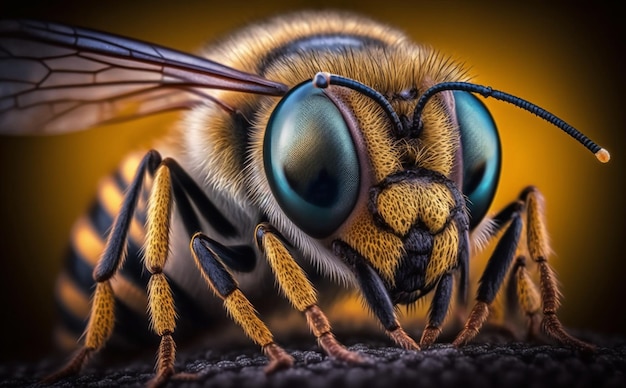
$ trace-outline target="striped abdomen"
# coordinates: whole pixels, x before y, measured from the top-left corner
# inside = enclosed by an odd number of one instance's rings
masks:
[[[73,228],[65,266],[57,281],[55,295],[61,322],[55,334],[57,341],[61,347],[68,349],[76,347],[79,338],[83,333],[89,316],[91,295],[95,284],[92,275],[93,270],[100,257],[106,242],[106,237],[121,204],[125,190],[134,176],[136,169],[143,154],[135,153],[126,158],[114,174],[105,178],[100,182],[97,197],[86,214],[79,218]],[[110,346],[134,346],[158,341],[158,337],[149,330],[146,287],[150,275],[143,265],[141,258],[144,230],[147,190],[141,198],[129,232],[126,258],[119,272],[111,278],[111,282],[116,298],[115,320],[116,324],[113,336],[109,342]],[[202,314],[197,302],[191,299],[178,284],[170,280],[170,284],[176,301],[176,308],[181,318],[178,323],[179,333],[188,334],[209,326],[209,319]]]

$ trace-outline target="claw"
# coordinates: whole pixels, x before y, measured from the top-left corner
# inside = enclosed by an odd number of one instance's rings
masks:
[[[52,384],[64,378],[77,374],[88,361],[95,351],[95,349],[87,347],[84,347],[79,350],[69,362],[60,370],[53,374],[46,377],[42,380],[42,383],[47,384]]]
[[[346,348],[342,344],[338,342],[332,333],[325,333],[318,338],[319,344],[329,356],[341,361],[343,361],[352,364],[364,364],[368,362],[368,360],[359,354],[355,352],[351,351]]]
[[[409,350],[420,350],[420,346],[400,327],[399,327],[391,331],[388,331],[388,334],[397,345],[404,349]]]
[[[266,374],[271,374],[281,370],[289,368],[293,365],[294,361],[293,357],[286,352],[283,348],[274,343],[271,343],[263,347],[263,351],[269,359],[269,363],[264,370]]]
[[[591,353],[597,350],[595,346],[587,343],[576,338],[566,332],[558,318],[555,314],[545,314],[542,324],[543,328],[547,335],[562,344],[576,349],[585,353]]]
[[[478,330],[471,328],[469,328],[465,327],[457,336],[453,342],[452,345],[455,347],[460,347],[464,345],[468,342],[472,340],[478,333]]]
[[[458,347],[463,345],[472,340],[478,334],[480,329],[483,325],[489,314],[489,308],[487,303],[483,301],[477,301],[469,315],[464,327],[453,342],[453,346]]]
[[[347,349],[340,343],[336,339],[332,333],[330,325],[327,318],[320,308],[315,304],[308,307],[305,311],[308,324],[314,334],[317,338],[320,346],[328,355],[338,360],[354,364],[361,364],[369,362],[365,358],[358,354]]]
[[[424,330],[421,337],[419,347],[424,348],[428,347],[433,344],[438,337],[441,333],[441,329],[437,327],[433,326],[427,326]]]

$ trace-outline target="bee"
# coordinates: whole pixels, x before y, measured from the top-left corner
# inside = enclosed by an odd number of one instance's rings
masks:
[[[288,14],[248,26],[194,55],[106,33],[59,24],[26,20],[7,20],[0,22],[0,134],[61,134],[172,110],[186,111],[179,125],[150,149],[128,157],[114,176],[104,179],[93,207],[74,226],[67,266],[58,279],[56,293],[63,322],[58,337],[75,340],[84,332],[81,345],[70,362],[46,381],[55,381],[78,372],[104,345],[158,340],[156,372],[149,385],[162,385],[175,375],[175,337],[218,325],[224,311],[268,357],[267,373],[291,366],[294,360],[278,343],[256,309],[278,307],[274,282],[294,310],[301,312],[321,348],[331,357],[352,363],[366,362],[363,356],[344,347],[335,336],[318,298],[338,287],[357,290],[392,341],[404,349],[422,349],[437,341],[453,299],[463,308],[467,305],[470,257],[492,240],[496,244],[480,279],[473,304],[453,344],[459,347],[477,336],[506,277],[515,282],[518,305],[529,318],[533,333],[543,329],[549,338],[583,351],[593,347],[567,333],[558,318],[559,288],[548,260],[550,253],[540,190],[531,186],[496,214],[487,214],[497,189],[501,163],[501,146],[495,122],[478,96],[494,98],[527,110],[563,130],[606,163],[609,153],[555,115],[519,97],[472,82],[464,67],[431,48],[411,42],[402,32],[361,16],[340,12],[322,11]],[[405,331],[397,317],[397,305],[411,305],[430,293],[433,298],[418,342]],[[525,261],[533,262],[541,280],[536,286]]]

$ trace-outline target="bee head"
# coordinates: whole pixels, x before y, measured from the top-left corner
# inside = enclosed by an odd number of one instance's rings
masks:
[[[374,90],[354,81],[321,73],[313,79],[295,86],[275,107],[267,123],[263,144],[265,174],[274,198],[282,211],[296,227],[307,235],[330,245],[344,244],[370,263],[392,288],[403,262],[414,262],[417,255],[425,264],[433,253],[442,259],[442,270],[455,266],[461,244],[460,237],[468,228],[465,200],[452,176],[460,169],[453,164],[459,156],[459,138],[456,123],[447,112],[454,104],[444,99],[445,108],[439,103],[426,119],[430,127],[442,126],[437,131],[421,130],[422,138],[406,117],[400,118],[387,99]],[[429,282],[437,280],[435,270],[431,279],[423,279]],[[422,152],[423,143],[428,143],[428,152]],[[411,285],[409,293],[416,288]]]
[[[462,82],[442,82],[431,86],[409,104],[393,106],[387,97],[355,80],[320,72],[315,77],[292,88],[270,114],[263,140],[263,161],[269,187],[282,212],[304,234],[330,247],[349,264],[348,258],[357,256],[369,263],[376,270],[398,301],[410,302],[422,292],[428,291],[443,274],[459,265],[468,255],[468,233],[485,215],[495,194],[500,170],[500,143],[496,127],[486,107],[471,93],[477,93],[515,104],[554,123],[555,116],[516,97],[478,85]],[[574,129],[557,121],[556,125],[574,137],[580,134]],[[581,142],[601,157],[604,151],[592,143]],[[434,95],[439,97],[427,105]]]

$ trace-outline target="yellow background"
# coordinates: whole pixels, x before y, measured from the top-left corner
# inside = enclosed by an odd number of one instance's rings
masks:
[[[444,2],[430,3],[395,1],[275,1],[259,7],[235,0],[220,3],[179,1],[168,7],[145,2],[41,2],[23,1],[1,6],[0,15],[43,18],[82,25],[149,41],[191,52],[207,39],[261,17],[292,9],[332,7],[359,11],[401,28],[417,41],[428,43],[470,65],[477,82],[523,97],[557,114],[612,152],[612,161],[602,166],[592,155],[555,128],[518,109],[495,101],[485,100],[500,127],[504,156],[501,182],[493,209],[506,205],[529,183],[538,186],[546,196],[548,225],[556,254],[552,261],[560,278],[565,299],[560,314],[566,326],[626,335],[626,315],[622,306],[626,288],[623,246],[624,204],[622,188],[624,161],[624,108],[621,94],[625,79],[617,60],[624,52],[624,31],[618,24],[617,9],[534,3],[507,7],[493,2]],[[125,153],[137,145],[146,146],[153,135],[161,134],[176,116],[168,115],[64,136],[33,138],[0,137],[0,300],[2,311],[0,334],[0,360],[33,359],[48,353],[53,311],[52,289],[73,220],[82,213],[94,194],[98,178],[112,170]],[[479,272],[485,263],[472,262],[473,273]]]

